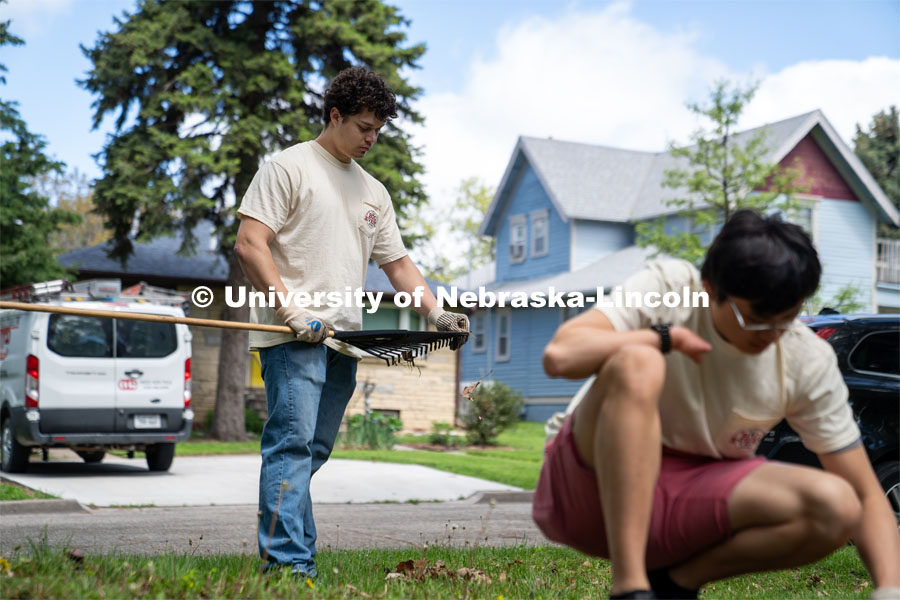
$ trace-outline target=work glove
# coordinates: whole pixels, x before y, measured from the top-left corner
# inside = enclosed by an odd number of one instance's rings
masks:
[[[427,316],[427,321],[436,327],[438,331],[458,331],[469,332],[469,321],[466,315],[458,313],[449,312],[440,307],[436,307],[431,310]]]
[[[331,326],[320,318],[309,313],[294,304],[290,303],[276,310],[276,315],[286,323],[296,334],[298,340],[310,343],[317,344],[323,341],[327,336]]]

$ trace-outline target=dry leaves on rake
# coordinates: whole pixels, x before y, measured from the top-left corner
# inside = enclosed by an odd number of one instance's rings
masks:
[[[390,580],[398,579],[404,581],[421,581],[427,578],[446,578],[450,579],[457,578],[468,581],[490,584],[492,580],[482,570],[468,568],[450,569],[441,561],[437,561],[430,566],[425,558],[415,560],[409,560],[398,563],[393,571],[388,572],[385,579]],[[502,579],[505,579],[505,572]]]

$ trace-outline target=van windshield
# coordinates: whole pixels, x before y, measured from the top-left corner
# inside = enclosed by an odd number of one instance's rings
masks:
[[[52,314],[50,318],[47,344],[50,350],[62,356],[73,357],[113,357],[113,320],[106,318]],[[157,323],[116,319],[115,328],[115,356],[119,358],[161,358],[171,354],[177,350],[177,337],[175,325],[170,323]]]

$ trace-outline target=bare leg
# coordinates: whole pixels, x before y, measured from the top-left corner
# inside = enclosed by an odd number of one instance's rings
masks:
[[[698,555],[670,571],[671,579],[685,587],[696,588],[707,582],[751,572],[787,568],[807,564],[820,559],[845,544],[857,527],[861,516],[861,505],[852,487],[840,477],[812,468],[770,462],[756,469],[736,486],[729,500],[729,514],[735,535],[724,543]]]
[[[624,346],[604,364],[592,389],[575,411],[573,425],[573,433],[579,454],[586,465],[593,468],[597,477],[613,572],[611,595],[650,587],[646,572],[645,559],[653,496],[661,462],[661,439],[658,401],[665,375],[665,363],[660,352],[649,346]]]

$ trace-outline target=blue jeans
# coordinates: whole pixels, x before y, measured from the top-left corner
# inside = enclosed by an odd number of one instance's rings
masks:
[[[333,448],[345,409],[355,389],[357,360],[322,345],[314,345],[297,341],[260,349],[261,372],[265,385],[268,415],[261,437],[262,466],[260,474],[258,540],[260,554],[270,567],[274,565],[290,565],[293,570],[315,575],[316,534],[309,488],[311,476],[327,461]]]

